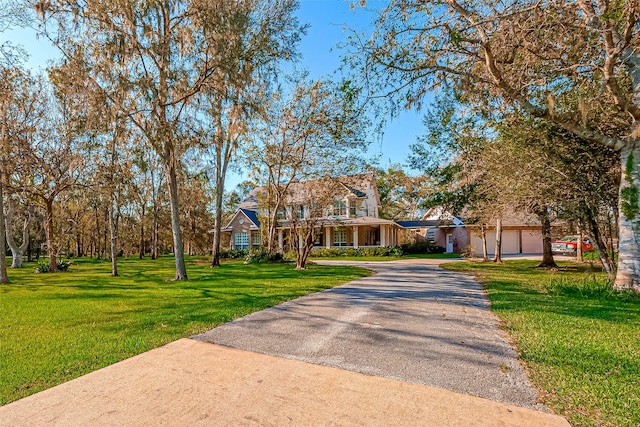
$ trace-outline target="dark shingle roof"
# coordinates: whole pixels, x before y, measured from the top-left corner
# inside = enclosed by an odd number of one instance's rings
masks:
[[[430,227],[437,227],[443,225],[443,221],[431,220],[411,220],[407,221],[396,221],[397,224],[405,228],[409,228]]]
[[[366,193],[350,186],[345,184],[343,184],[347,189],[357,197],[366,197]]]
[[[258,213],[255,211],[247,209],[241,208],[240,207],[240,211],[248,218],[258,227],[260,227],[260,222],[258,218]]]

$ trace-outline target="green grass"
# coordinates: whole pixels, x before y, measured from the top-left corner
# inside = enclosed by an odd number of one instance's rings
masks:
[[[367,270],[336,266],[311,266],[307,271],[296,271],[291,264],[268,264],[244,265],[240,262],[223,263],[219,269],[208,268],[208,264],[191,261],[188,267],[190,280],[186,282],[169,281],[175,273],[173,258],[165,257],[155,261],[131,259],[119,261],[120,277],[110,278],[110,263],[91,259],[75,260],[70,272],[54,274],[33,274],[33,263],[21,270],[8,270],[12,284],[0,286],[0,404],[5,404],[177,339],[205,331],[217,325],[299,296],[329,288],[368,274]]]
[[[640,296],[612,291],[606,282],[604,274],[591,271],[591,266],[562,263],[558,271],[550,271],[534,268],[536,261],[508,261],[501,265],[490,263],[448,263],[443,268],[475,274],[484,285],[490,299],[492,310],[504,321],[504,326],[512,336],[534,384],[540,389],[543,403],[566,418],[575,426],[640,426]]]

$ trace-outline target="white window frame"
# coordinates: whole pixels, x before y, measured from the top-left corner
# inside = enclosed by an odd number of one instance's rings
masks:
[[[249,233],[247,232],[236,232],[234,236],[234,239],[235,249],[249,249]]]
[[[346,204],[344,200],[338,200],[334,202],[333,211],[333,215],[336,216],[346,216],[347,212],[347,202]]]
[[[347,234],[345,229],[338,229],[333,231],[333,246],[347,246]]]
[[[259,233],[252,233],[252,247],[259,247],[261,244],[261,234]]]
[[[357,200],[350,200],[349,203],[349,214],[350,218],[354,218],[357,217],[357,209],[358,205]]]
[[[436,235],[437,229],[433,229],[427,229],[425,237],[433,242],[435,242]]]

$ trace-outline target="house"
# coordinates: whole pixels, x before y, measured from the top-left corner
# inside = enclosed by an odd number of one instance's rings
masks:
[[[282,252],[290,249],[291,229],[292,225],[286,218],[311,219],[315,214],[313,225],[315,229],[316,241],[314,247],[335,248],[350,248],[392,246],[398,245],[398,231],[401,227],[396,222],[379,218],[378,213],[380,202],[374,173],[368,173],[341,177],[329,180],[315,180],[303,182],[293,182],[289,184],[277,232],[278,247]],[[261,203],[267,192],[265,187],[257,187],[246,197],[229,223],[221,232],[230,233],[230,249],[247,249],[261,246],[260,219],[260,212],[265,212],[265,208]],[[328,191],[328,196],[322,199],[323,206],[316,206],[320,199],[314,199],[313,195]]]
[[[396,222],[402,227],[401,238],[401,243],[410,243],[417,240],[423,239],[427,239],[431,241],[436,245],[445,248],[445,253],[458,253],[462,252],[468,243],[468,232],[462,219],[451,214],[439,208],[432,208],[427,211],[421,220],[401,221]]]
[[[483,251],[482,246],[481,227],[477,224],[466,224],[462,217],[454,216],[439,208],[429,210],[421,220],[413,221],[397,221],[404,228],[399,239],[409,241],[423,238],[431,240],[437,245],[444,247],[447,253],[459,253],[469,250],[474,254],[481,256]],[[506,255],[517,254],[541,254],[543,237],[540,223],[536,216],[513,212],[503,216],[502,224],[502,254]],[[485,225],[485,232],[488,254],[495,254],[496,236],[495,223]],[[553,229],[555,234],[561,234],[561,226],[555,225]]]

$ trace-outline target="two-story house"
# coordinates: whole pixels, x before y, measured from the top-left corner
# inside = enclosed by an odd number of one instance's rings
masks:
[[[301,219],[309,218],[315,214],[313,225],[316,229],[315,247],[333,248],[331,247],[348,248],[394,246],[398,245],[398,231],[401,227],[395,222],[377,217],[380,201],[375,180],[375,174],[369,173],[341,177],[331,180],[329,199],[324,198],[322,209],[318,209],[312,196],[328,186],[321,181],[296,182],[289,184],[283,205],[278,226],[278,247],[283,251],[290,249],[291,225],[287,219],[294,217]],[[259,212],[265,208],[261,199],[266,193],[265,187],[256,187],[239,206],[238,210],[227,226],[221,232],[230,233],[230,249],[246,249],[259,247],[261,243]]]

